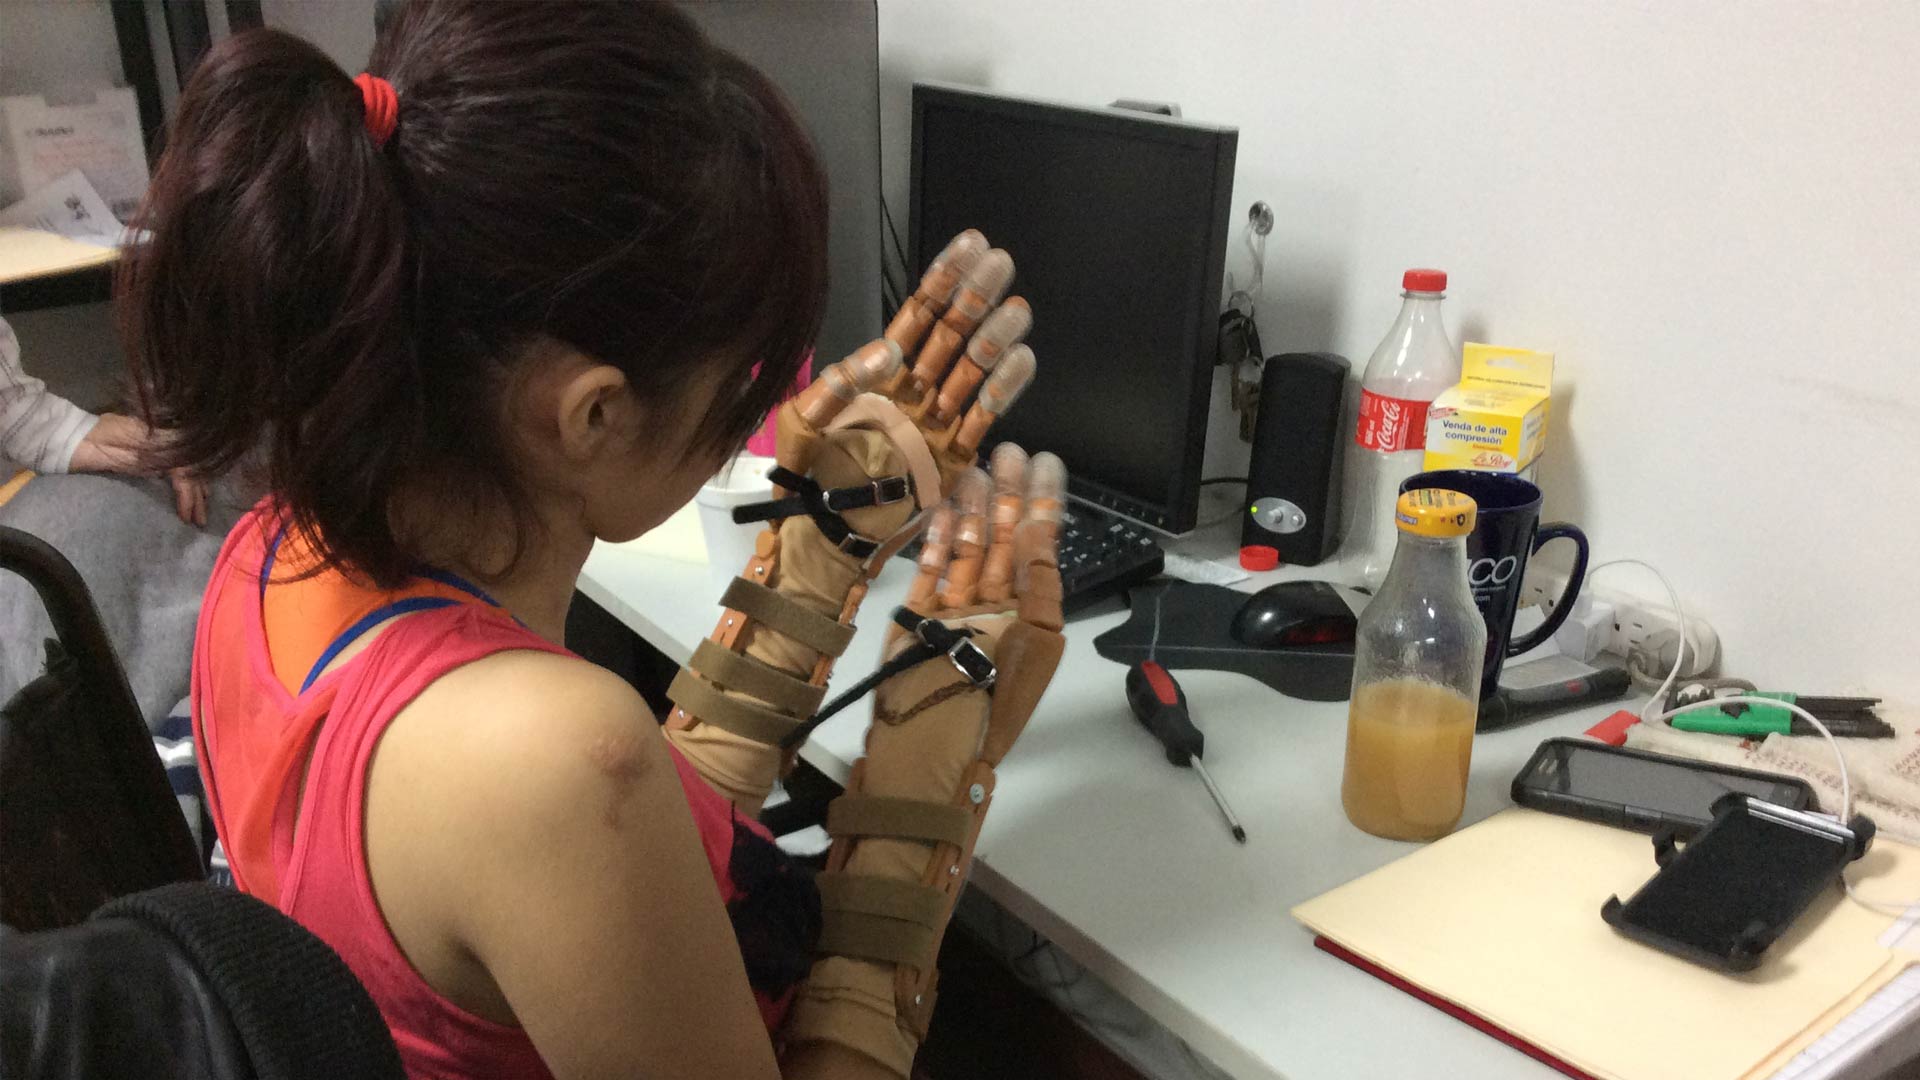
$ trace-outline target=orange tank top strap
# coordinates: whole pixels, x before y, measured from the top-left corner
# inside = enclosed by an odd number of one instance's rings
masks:
[[[196,650],[195,727],[199,760],[217,827],[237,883],[250,892],[276,904],[309,760],[322,727],[332,711],[340,680],[327,667],[376,626],[398,616],[463,605],[505,610],[481,588],[450,573],[423,566],[400,589],[382,589],[333,568],[323,568],[311,542],[267,501],[237,527],[210,583]],[[217,723],[208,725],[205,706],[214,699],[222,702]],[[271,691],[253,680],[250,670],[270,679]],[[234,580],[228,568],[245,570],[246,578]]]
[[[314,572],[320,561],[310,541],[298,530],[282,525],[267,543],[259,576],[261,615],[270,666],[287,691],[294,695],[305,694],[340,653],[378,624],[396,616],[476,601],[495,607],[500,606],[484,590],[458,576],[427,566],[416,567],[414,580],[395,590],[382,590],[333,570]]]

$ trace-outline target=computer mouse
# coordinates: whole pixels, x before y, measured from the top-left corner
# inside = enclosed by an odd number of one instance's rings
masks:
[[[1322,581],[1291,581],[1272,585],[1250,596],[1235,614],[1230,628],[1234,639],[1250,647],[1279,649],[1303,646],[1352,642],[1355,637],[1357,621],[1352,610],[1334,586]]]

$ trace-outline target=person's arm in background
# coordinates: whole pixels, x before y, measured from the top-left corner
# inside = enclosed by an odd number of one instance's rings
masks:
[[[148,475],[140,460],[158,437],[146,424],[134,418],[114,413],[95,415],[46,390],[44,382],[27,374],[22,366],[18,338],[6,320],[0,318],[0,455],[38,473],[93,472]],[[176,511],[184,522],[205,525],[207,496],[203,482],[177,469],[167,474],[174,494]]]

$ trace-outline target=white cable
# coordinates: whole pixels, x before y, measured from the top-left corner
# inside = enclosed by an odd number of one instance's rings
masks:
[[[1741,695],[1715,698],[1683,706],[1650,718],[1646,722],[1663,723],[1680,714],[1730,704],[1783,708],[1809,723],[1827,742],[1834,754],[1840,777],[1841,793],[1839,813],[1822,815],[1833,818],[1845,827],[1852,818],[1852,795],[1846,762],[1838,743],[1825,724],[1811,713],[1796,704],[1775,699]],[[1880,913],[1902,916],[1919,904],[1920,900],[1896,903],[1874,900],[1861,895],[1842,869],[1840,880],[1847,897],[1861,906]],[[1876,830],[1911,844],[1915,840],[1889,830]]]
[[[1731,704],[1743,704],[1749,706],[1783,708],[1809,723],[1825,739],[1835,755],[1840,777],[1841,796],[1838,814],[1823,814],[1845,825],[1851,817],[1851,795],[1850,780],[1844,757],[1837,742],[1825,724],[1815,715],[1798,705],[1778,699],[1743,695],[1739,696],[1716,697],[1682,706],[1643,720],[1649,723],[1668,723],[1673,717],[1690,712],[1712,709]]]
[[[1687,617],[1676,589],[1656,567],[1639,559],[1624,558],[1611,560],[1590,567],[1586,579],[1589,584],[1598,570],[1623,564],[1640,566],[1650,572],[1660,581],[1678,618],[1681,630],[1674,664],[1666,679],[1641,710],[1641,721],[1648,723],[1664,723],[1683,713],[1730,704],[1784,708],[1810,724],[1825,739],[1833,753],[1840,776],[1841,794],[1839,813],[1831,816],[1845,827],[1852,817],[1851,786],[1845,759],[1837,741],[1823,722],[1801,706],[1775,699],[1745,696],[1713,698],[1650,716],[1650,711],[1659,709],[1668,699],[1668,695],[1684,669],[1689,641]],[[1857,904],[1876,912],[1904,915],[1920,901],[1896,904],[1873,900],[1860,895],[1843,870],[1840,877],[1845,894]],[[1920,846],[1920,839],[1883,829],[1888,836]]]
[[[1586,576],[1586,584],[1590,585],[1595,574],[1600,570],[1619,565],[1634,565],[1649,571],[1660,581],[1680,623],[1680,639],[1676,651],[1676,660],[1665,681],[1642,708],[1640,716],[1643,722],[1650,722],[1649,712],[1658,709],[1668,700],[1668,695],[1684,670],[1688,647],[1688,620],[1677,591],[1663,573],[1651,564],[1640,559],[1622,558],[1607,561],[1590,567]]]

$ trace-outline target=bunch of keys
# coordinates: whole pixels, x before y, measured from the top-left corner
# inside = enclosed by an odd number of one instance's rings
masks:
[[[1275,223],[1270,205],[1260,200],[1250,207],[1244,238],[1253,262],[1253,274],[1249,289],[1232,291],[1225,311],[1220,316],[1217,365],[1231,366],[1230,403],[1238,416],[1241,440],[1251,442],[1257,417],[1262,365],[1264,355],[1255,318],[1255,299],[1263,285],[1266,238]]]

